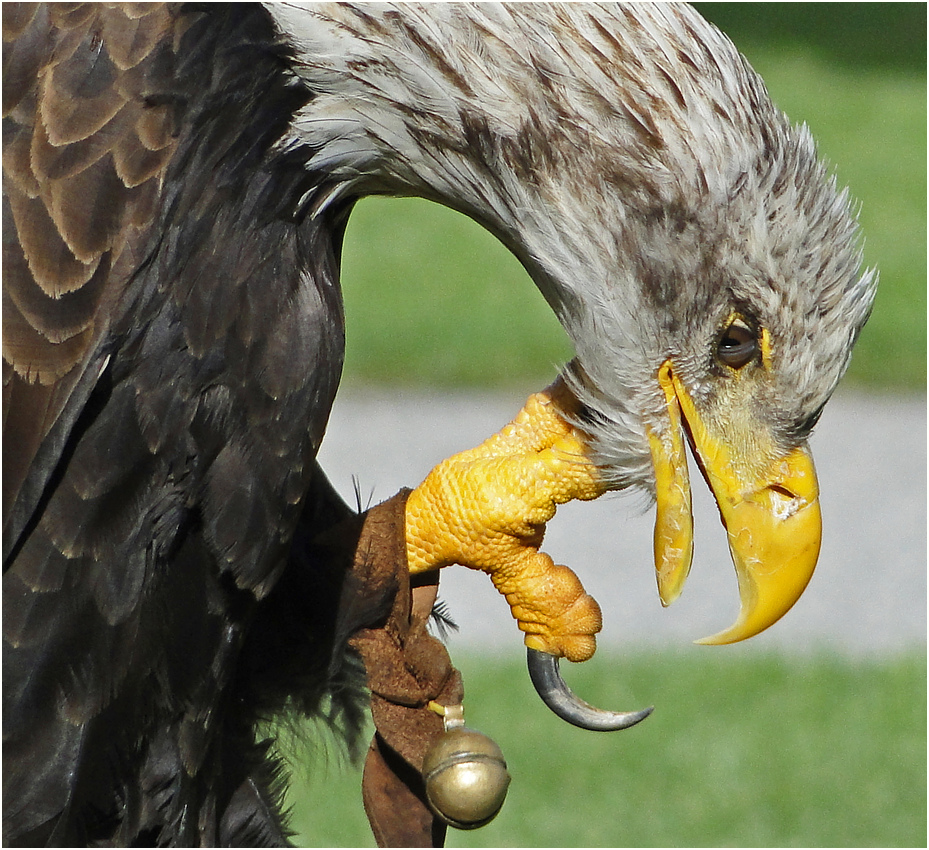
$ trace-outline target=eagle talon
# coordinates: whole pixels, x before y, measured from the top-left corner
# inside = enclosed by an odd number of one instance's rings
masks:
[[[559,657],[527,647],[527,664],[532,683],[543,702],[560,718],[571,724],[590,731],[618,731],[635,725],[652,713],[653,707],[634,712],[614,712],[597,708],[582,700],[574,694],[560,675]]]

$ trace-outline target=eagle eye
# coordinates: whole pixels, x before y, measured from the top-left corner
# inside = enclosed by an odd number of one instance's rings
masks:
[[[717,347],[717,356],[721,363],[735,369],[740,369],[756,357],[760,350],[756,332],[747,326],[743,321],[736,318],[725,330],[719,340]]]

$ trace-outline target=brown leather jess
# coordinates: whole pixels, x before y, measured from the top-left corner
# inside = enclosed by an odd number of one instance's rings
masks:
[[[433,814],[426,801],[421,765],[427,750],[444,731],[443,720],[427,706],[431,700],[446,705],[462,703],[463,689],[460,673],[453,667],[444,645],[428,633],[426,626],[438,591],[438,571],[416,577],[412,588],[407,564],[404,527],[405,504],[410,490],[406,490],[336,528],[323,537],[339,548],[356,537],[353,561],[347,573],[340,606],[343,622],[354,632],[348,643],[359,653],[366,667],[375,732],[366,759],[363,782],[364,807],[379,847],[443,847],[447,826]]]

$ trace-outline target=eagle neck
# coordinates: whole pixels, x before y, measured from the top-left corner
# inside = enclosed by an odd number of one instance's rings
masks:
[[[440,4],[366,7],[341,4],[275,4],[268,7],[295,56],[294,71],[312,94],[294,119],[286,144],[303,158],[307,172],[317,178],[302,200],[301,213],[314,218],[333,206],[370,194],[423,197],[459,211],[486,227],[518,257],[564,324],[575,296],[560,268],[578,266],[578,257],[556,224],[571,198],[558,196],[558,175],[571,166],[563,158],[575,146],[557,144],[559,99],[545,88],[545,73],[508,43],[516,25],[541,26],[545,23],[488,3],[462,10]]]

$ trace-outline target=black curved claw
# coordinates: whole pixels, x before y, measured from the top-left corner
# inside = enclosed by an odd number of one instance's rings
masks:
[[[559,668],[559,658],[548,653],[527,648],[527,660],[530,678],[536,690],[543,701],[554,713],[567,722],[584,729],[595,731],[614,731],[629,728],[644,719],[653,711],[653,707],[635,712],[615,712],[599,709],[578,698],[571,690],[560,675]]]

